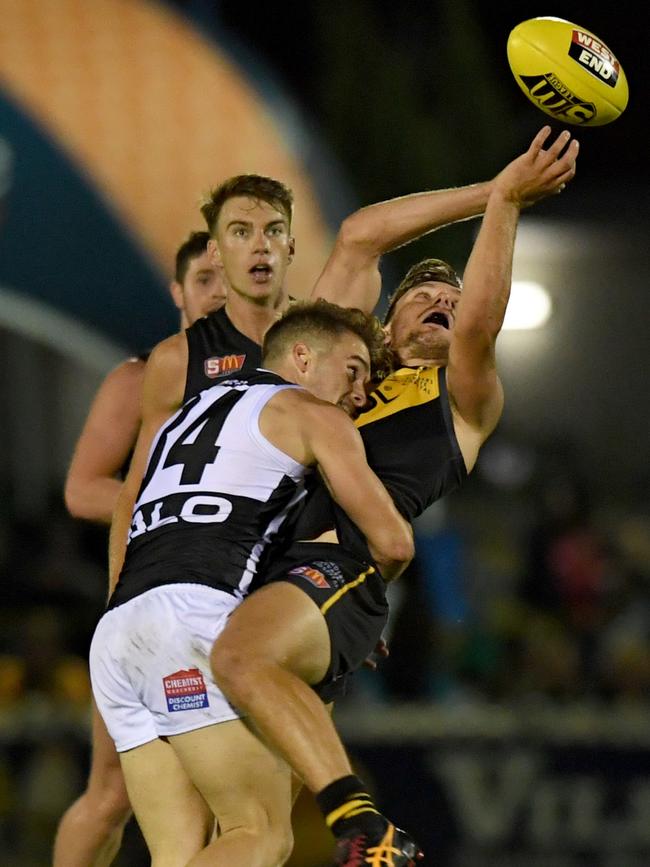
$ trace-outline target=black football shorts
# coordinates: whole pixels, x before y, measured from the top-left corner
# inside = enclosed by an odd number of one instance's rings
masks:
[[[265,584],[281,581],[291,583],[308,595],[319,608],[327,623],[331,642],[331,656],[329,669],[324,679],[312,687],[326,704],[344,694],[347,681],[351,673],[356,670],[373,651],[385,627],[388,614],[385,582],[375,567],[347,554],[341,546],[331,543],[300,543],[293,544],[278,560],[271,563],[264,580]]]

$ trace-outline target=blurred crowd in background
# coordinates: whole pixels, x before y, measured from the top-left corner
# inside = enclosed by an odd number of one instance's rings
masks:
[[[344,704],[351,708],[357,702],[385,707],[399,701],[465,706],[468,713],[485,701],[515,708],[523,703],[558,704],[583,701],[595,707],[643,705],[650,694],[650,520],[642,502],[637,511],[592,499],[587,477],[581,474],[579,457],[567,444],[554,443],[547,453],[525,452],[496,436],[466,489],[424,515],[417,526],[418,556],[393,591],[389,657],[376,672],[360,672]],[[106,531],[68,517],[59,492],[53,492],[45,521],[17,521],[3,512],[0,530],[0,847],[7,852],[20,840],[17,865],[45,864],[56,822],[85,781],[90,691],[86,663],[89,640],[104,603]]]

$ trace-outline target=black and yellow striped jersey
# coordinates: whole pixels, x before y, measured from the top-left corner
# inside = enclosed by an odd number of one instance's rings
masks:
[[[467,474],[455,433],[443,367],[403,368],[395,371],[380,384],[370,397],[368,408],[355,421],[364,442],[369,465],[383,482],[401,513],[410,521],[419,515],[431,504],[460,485]],[[363,559],[369,557],[364,537],[343,511],[334,504],[333,513],[327,509],[327,494],[323,491],[315,491],[300,520],[295,533],[295,539],[311,539],[335,525],[341,545]]]

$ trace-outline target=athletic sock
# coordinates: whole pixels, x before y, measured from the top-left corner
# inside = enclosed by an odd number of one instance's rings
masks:
[[[348,775],[328,785],[316,795],[317,802],[325,818],[326,823],[336,838],[347,834],[352,829],[374,833],[380,832],[386,827],[387,821],[379,812],[365,786],[361,780],[355,775]]]

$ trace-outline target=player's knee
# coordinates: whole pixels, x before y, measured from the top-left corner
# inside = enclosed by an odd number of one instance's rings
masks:
[[[214,852],[222,854],[221,846],[228,841],[228,845],[233,846],[233,837],[237,842],[237,851],[250,853],[256,855],[250,863],[255,863],[256,867],[278,867],[288,860],[293,849],[293,835],[291,824],[290,813],[280,814],[268,804],[265,808],[256,798],[240,806],[233,813],[221,812],[219,819],[220,836],[214,843]]]
[[[263,663],[262,658],[255,652],[247,648],[241,648],[227,639],[218,638],[211,651],[210,661],[212,674],[219,688],[228,696],[237,695],[240,701],[244,698],[248,687],[252,685],[257,670]]]
[[[294,840],[292,831],[290,826],[286,826],[276,830],[271,836],[270,842],[269,863],[274,867],[285,864],[288,860],[293,850]]]
[[[98,818],[105,826],[114,829],[118,829],[127,823],[132,814],[132,809],[128,797],[109,792],[96,801]]]
[[[276,867],[285,863],[289,858],[293,849],[293,835],[290,822],[282,823],[276,823],[269,821],[269,816],[264,816],[263,829],[259,826],[254,829],[253,835],[258,837],[254,848],[259,854],[261,863],[266,867]]]
[[[118,827],[126,823],[130,817],[132,810],[122,774],[120,770],[104,774],[100,779],[96,777],[90,780],[85,796],[87,800],[89,808],[97,820],[110,827]]]

